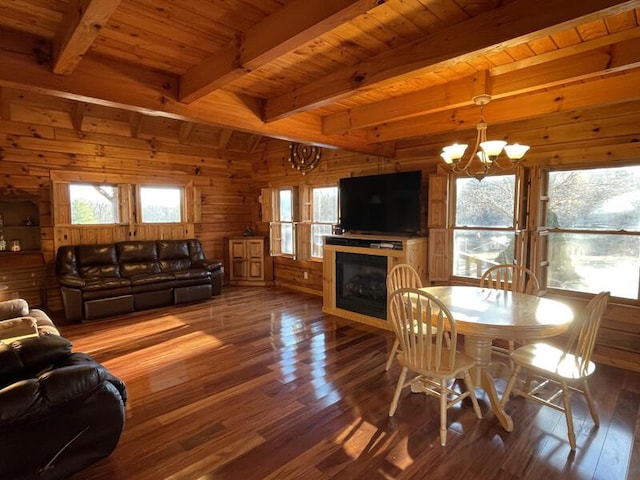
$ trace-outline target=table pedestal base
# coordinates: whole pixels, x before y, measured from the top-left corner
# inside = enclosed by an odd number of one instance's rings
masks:
[[[475,386],[484,389],[487,394],[493,411],[503,428],[510,433],[513,429],[513,421],[501,405],[497,393],[494,380],[490,373],[491,359],[491,348],[492,340],[489,338],[466,335],[465,338],[464,349],[466,354],[475,359],[476,365],[471,374]]]

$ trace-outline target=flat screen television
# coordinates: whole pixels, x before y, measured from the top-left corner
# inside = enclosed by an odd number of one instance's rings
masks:
[[[344,232],[373,234],[374,233],[408,235],[414,235],[422,230],[421,171],[411,171],[376,175],[342,178],[339,183],[340,226]]]

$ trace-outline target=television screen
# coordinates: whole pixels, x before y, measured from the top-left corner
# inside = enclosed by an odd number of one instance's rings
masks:
[[[416,234],[422,229],[421,192],[421,171],[395,173],[347,178],[340,179],[339,186],[340,220],[340,226],[344,232],[403,234]]]

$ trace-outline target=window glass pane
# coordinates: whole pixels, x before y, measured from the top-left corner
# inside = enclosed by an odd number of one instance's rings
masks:
[[[71,208],[71,224],[115,224],[119,222],[118,207],[119,203],[118,198],[118,188],[114,186],[102,185],[70,184],[69,189]]]
[[[293,220],[292,209],[292,190],[279,190],[279,207],[280,221],[285,222],[290,222]]]
[[[177,223],[181,222],[181,209],[182,189],[178,187],[148,187],[144,186],[140,188],[141,205],[142,223]]]
[[[322,258],[323,254],[323,237],[331,234],[332,226],[328,224],[311,224],[311,237],[312,241],[311,250],[311,256],[313,257]]]
[[[454,254],[453,275],[479,278],[486,269],[496,264],[503,263],[513,263],[515,234],[513,231],[458,230],[454,232]]]
[[[514,211],[515,175],[488,176],[481,181],[474,178],[456,178],[456,226],[470,226],[501,227],[510,228],[514,226]]]
[[[281,253],[285,254],[289,254],[293,255],[293,223],[284,223],[280,224],[281,234]]]
[[[640,270],[640,237],[633,235],[550,233],[549,238],[549,262],[548,287],[593,293],[609,290],[613,296],[634,299],[638,297]]]
[[[338,222],[338,187],[324,187],[322,188],[313,188],[313,222],[329,223],[334,224]]]
[[[640,231],[640,166],[549,172],[549,212],[547,224],[551,228],[601,230],[617,230]]]

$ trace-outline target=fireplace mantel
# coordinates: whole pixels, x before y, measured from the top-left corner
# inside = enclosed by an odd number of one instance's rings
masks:
[[[374,317],[336,307],[336,253],[341,252],[364,255],[386,256],[387,260],[387,274],[396,264],[409,263],[417,270],[421,277],[423,284],[427,284],[427,237],[401,237],[357,235],[347,235],[325,237],[323,249],[323,312],[365,324],[389,330],[390,326],[387,321]]]

